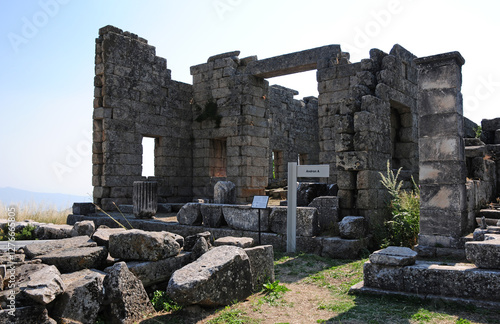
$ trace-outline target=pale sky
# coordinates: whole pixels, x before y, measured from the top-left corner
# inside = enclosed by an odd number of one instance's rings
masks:
[[[498,1],[426,0],[366,0],[362,1],[308,0],[217,0],[163,1],[41,0],[0,0],[0,106],[1,112],[0,141],[0,187],[13,187],[25,190],[83,195],[91,194],[91,142],[93,98],[94,55],[95,39],[101,26],[112,25],[139,35],[155,46],[157,55],[166,58],[174,80],[192,83],[189,67],[206,61],[209,56],[235,50],[241,50],[240,57],[255,55],[264,58],[331,44],[340,44],[343,51],[351,52],[351,61],[356,62],[368,57],[370,48],[378,48],[388,53],[396,42],[420,57],[458,50],[466,60],[463,70],[464,115],[478,123],[484,118],[500,117],[497,105],[500,101],[500,67],[498,63],[500,20],[498,16],[500,5]],[[299,90],[299,98],[318,94],[314,71],[283,78],[269,79],[271,84],[277,83]]]

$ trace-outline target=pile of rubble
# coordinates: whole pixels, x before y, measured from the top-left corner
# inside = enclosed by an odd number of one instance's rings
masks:
[[[45,239],[38,241],[31,241],[21,248],[3,253],[0,260],[0,322],[34,323],[94,323],[98,317],[114,323],[133,323],[154,312],[147,293],[159,289],[166,290],[172,300],[183,305],[197,304],[207,306],[227,305],[236,300],[244,299],[254,292],[260,290],[265,280],[274,280],[273,256],[272,245],[253,247],[253,239],[226,237],[213,241],[210,233],[206,232],[186,237],[167,232],[151,232],[133,229],[99,227],[96,231],[93,221],[84,221],[73,225],[49,225],[30,222],[16,223],[18,231],[28,224],[36,227],[34,233]],[[72,237],[53,240],[45,240],[49,236],[65,236],[69,233]]]

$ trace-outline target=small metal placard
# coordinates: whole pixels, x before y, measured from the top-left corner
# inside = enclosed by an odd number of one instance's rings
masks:
[[[297,177],[329,177],[329,169],[330,169],[329,165],[298,165],[297,168]]]
[[[254,196],[252,204],[252,208],[264,209],[267,208],[269,197],[270,196]]]

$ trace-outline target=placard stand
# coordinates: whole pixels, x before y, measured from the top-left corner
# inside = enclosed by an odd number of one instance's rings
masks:
[[[269,200],[269,196],[254,196],[254,198],[252,204],[252,208],[254,208],[259,209],[258,222],[259,244],[260,246],[261,244],[261,209],[267,209],[268,202]]]

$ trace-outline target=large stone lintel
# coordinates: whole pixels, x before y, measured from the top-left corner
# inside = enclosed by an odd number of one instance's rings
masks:
[[[452,62],[454,61],[457,65],[461,66],[465,63],[465,59],[463,57],[458,51],[453,51],[455,52],[451,52],[434,55],[415,59],[414,62],[418,65],[426,64],[431,65],[437,64],[440,65],[446,62]]]
[[[261,60],[250,62],[247,67],[247,73],[251,74],[258,77],[267,78],[274,77],[307,71],[316,69],[318,61],[322,58],[328,58],[340,56],[341,52],[340,45],[330,45],[321,47],[283,55]]]

